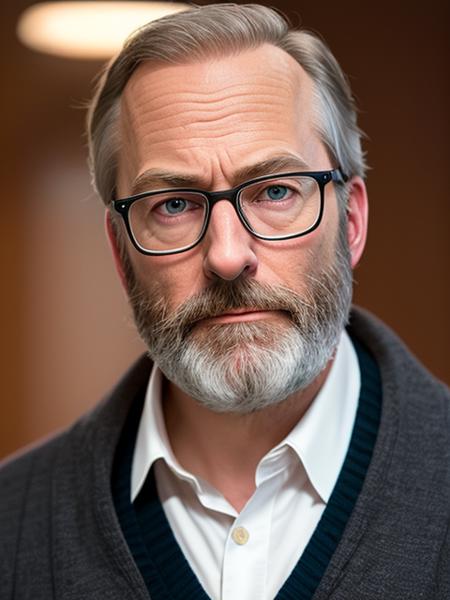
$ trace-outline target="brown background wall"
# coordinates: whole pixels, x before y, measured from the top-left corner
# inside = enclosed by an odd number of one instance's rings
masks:
[[[101,204],[91,193],[86,168],[81,103],[91,95],[93,77],[100,63],[72,61],[36,54],[19,45],[14,32],[17,16],[30,1],[3,0],[0,19],[1,70],[0,119],[2,135],[1,172],[0,259],[2,290],[0,297],[1,351],[0,457],[66,424],[95,403],[142,348],[130,322],[124,298],[114,275],[103,233]],[[370,237],[364,260],[356,273],[356,301],[377,313],[396,330],[431,370],[450,384],[450,343],[449,324],[450,290],[448,273],[450,206],[448,197],[450,20],[447,1],[407,2],[378,1],[370,4],[348,0],[330,3],[305,0],[269,2],[287,13],[295,21],[322,34],[348,74],[361,110],[360,124],[369,137],[365,145],[372,169],[368,178],[371,213]]]

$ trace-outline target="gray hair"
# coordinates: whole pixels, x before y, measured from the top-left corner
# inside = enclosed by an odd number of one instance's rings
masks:
[[[361,132],[357,126],[356,109],[349,85],[339,65],[329,49],[316,35],[307,31],[290,29],[284,17],[268,7],[254,4],[240,5],[224,3],[196,7],[184,12],[173,14],[152,22],[139,29],[128,39],[120,53],[106,67],[98,83],[97,89],[89,109],[87,122],[89,149],[89,162],[94,186],[106,205],[114,198],[117,173],[117,156],[120,144],[118,123],[121,93],[132,74],[141,62],[150,61],[160,64],[183,64],[207,58],[235,54],[268,43],[285,51],[295,59],[309,75],[313,81],[317,115],[315,125],[333,163],[340,166],[348,176],[358,175],[363,177],[366,169],[364,154],[361,148]]]

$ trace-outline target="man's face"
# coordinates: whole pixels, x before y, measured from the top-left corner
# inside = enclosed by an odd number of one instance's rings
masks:
[[[320,227],[305,237],[284,241],[271,242],[256,239],[242,226],[231,204],[225,200],[215,204],[206,236],[199,245],[181,254],[155,257],[139,254],[127,241],[127,249],[134,308],[152,355],[169,378],[190,394],[199,396],[200,392],[177,375],[181,367],[177,360],[186,345],[190,346],[184,369],[194,369],[194,363],[203,364],[197,378],[207,369],[209,358],[226,356],[225,363],[233,367],[223,378],[225,383],[237,374],[245,378],[240,393],[255,387],[247,378],[260,378],[267,369],[262,361],[270,360],[272,345],[282,363],[291,346],[303,336],[303,350],[290,356],[293,374],[302,366],[296,363],[313,360],[304,346],[321,343],[320,338],[328,338],[314,369],[303,369],[309,376],[295,377],[297,388],[306,386],[326,365],[344,323],[349,302],[350,261],[344,235],[338,236],[339,213],[334,188],[330,185],[326,188],[325,211]],[[122,197],[143,191],[168,187],[167,178],[171,178],[179,188],[184,179],[193,187],[214,191],[233,187],[246,179],[282,171],[325,170],[333,168],[314,127],[314,109],[312,81],[291,57],[279,49],[267,45],[237,55],[193,64],[170,66],[141,65],[129,80],[123,95],[120,124],[122,140],[119,162],[118,195]],[[239,392],[227,409],[239,410]],[[182,331],[175,328],[178,318],[188,319]],[[208,349],[201,360],[191,349],[200,351],[207,343]],[[164,329],[165,318],[173,317],[169,332]],[[167,358],[167,345],[174,346],[181,345]],[[331,320],[332,333],[319,329]],[[273,402],[281,400],[284,392],[279,390]],[[220,399],[210,407],[220,410]],[[292,316],[303,311],[298,323]],[[251,401],[245,410],[256,409]]]

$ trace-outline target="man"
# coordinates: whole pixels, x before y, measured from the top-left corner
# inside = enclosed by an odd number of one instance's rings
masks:
[[[422,368],[388,329],[368,314],[355,309],[349,319],[352,273],[363,252],[368,225],[363,157],[352,98],[341,70],[325,45],[310,33],[289,31],[282,17],[266,7],[221,4],[198,8],[156,22],[138,31],[104,73],[89,114],[89,135],[94,182],[106,206],[106,227],[117,269],[131,302],[138,328],[150,351],[125,376],[107,399],[68,431],[5,465],[1,474],[1,598],[172,598],[269,599],[273,598],[392,599],[450,597],[449,499],[449,392]]]

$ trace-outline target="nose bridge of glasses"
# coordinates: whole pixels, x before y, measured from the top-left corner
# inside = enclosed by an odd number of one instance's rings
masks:
[[[228,202],[232,205],[239,220],[242,221],[242,219],[238,205],[238,200],[239,188],[233,188],[231,189],[213,192],[209,192],[206,194],[209,204],[209,213],[212,217],[212,212],[215,205],[220,202],[224,200]]]
[[[239,193],[241,189],[241,186],[238,187],[220,191],[213,192],[209,192],[205,194],[208,200],[209,206],[208,226],[213,215],[213,209],[215,205],[224,200],[228,202],[233,206],[235,214],[241,224],[248,230],[248,225],[244,216],[238,204]]]
[[[237,209],[237,204],[238,190],[235,188],[232,189],[214,192],[208,192],[207,196],[210,206],[211,211],[215,204],[222,200],[226,200],[232,204]]]

